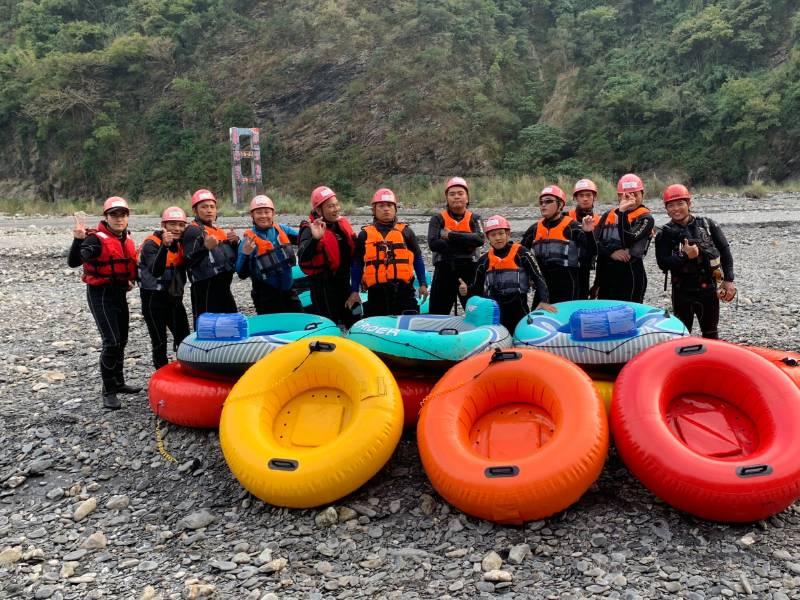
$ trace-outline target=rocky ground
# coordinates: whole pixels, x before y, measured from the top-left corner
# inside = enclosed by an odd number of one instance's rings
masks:
[[[156,450],[155,423],[144,394],[126,398],[123,411],[102,411],[97,370],[99,341],[77,272],[66,267],[66,250],[70,244],[69,219],[0,216],[0,436],[0,598],[426,598],[683,598],[694,600],[740,596],[779,599],[800,598],[800,503],[765,522],[732,526],[700,521],[663,505],[635,481],[613,452],[600,479],[575,506],[551,518],[517,527],[499,526],[465,516],[442,501],[428,483],[418,459],[413,432],[407,432],[391,462],[373,480],[329,509],[289,510],[272,507],[250,496],[228,472],[215,432],[162,426],[165,444],[178,463],[167,462]],[[800,244],[800,196],[776,196],[762,200],[710,197],[698,200],[698,210],[723,222],[737,262],[738,304],[723,307],[721,334],[731,341],[800,350],[797,249]],[[135,292],[130,295],[132,323],[126,363],[129,380],[145,385],[151,372],[149,342]],[[669,306],[653,256],[647,258],[651,276],[647,299],[652,305]],[[517,234],[529,222],[528,209],[498,211],[511,217]],[[133,216],[132,226],[139,241],[157,219]],[[252,311],[246,285],[237,282],[235,292],[244,309]],[[420,234],[426,231],[427,216],[417,215],[409,219]],[[241,226],[242,218],[225,221]]]

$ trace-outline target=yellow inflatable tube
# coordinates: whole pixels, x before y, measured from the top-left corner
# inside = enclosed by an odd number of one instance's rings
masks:
[[[270,504],[295,508],[309,508],[332,502],[354,491],[378,472],[391,456],[399,441],[403,424],[403,406],[401,394],[392,374],[380,359],[364,346],[344,338],[321,337],[292,343],[270,353],[251,367],[231,390],[223,408],[219,430],[221,447],[231,471],[249,492]]]

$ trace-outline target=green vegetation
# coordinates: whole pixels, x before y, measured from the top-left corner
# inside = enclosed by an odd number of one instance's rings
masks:
[[[32,181],[41,199],[100,198],[114,192],[136,199],[182,197],[202,185],[225,195],[230,188],[228,126],[262,127],[262,163],[268,192],[301,203],[312,187],[324,181],[357,205],[378,184],[391,180],[419,206],[435,205],[442,178],[459,173],[475,179],[480,203],[525,203],[542,181],[568,182],[592,172],[610,181],[626,170],[697,185],[742,185],[755,180],[779,182],[800,175],[800,7],[790,0],[602,0],[377,0],[309,0],[262,3],[216,0],[140,0],[85,3],[72,0],[0,0],[0,180]]]

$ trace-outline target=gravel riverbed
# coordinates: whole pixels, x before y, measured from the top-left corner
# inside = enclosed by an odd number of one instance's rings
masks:
[[[438,498],[421,468],[413,432],[406,432],[393,458],[377,476],[349,497],[317,510],[288,510],[270,506],[249,495],[231,475],[221,453],[217,433],[162,425],[166,447],[178,463],[167,462],[156,450],[155,423],[144,394],[124,397],[124,410],[108,413],[101,408],[98,369],[99,336],[88,310],[79,271],[66,267],[71,218],[0,216],[0,598],[230,598],[234,599],[421,598],[682,598],[693,600],[747,596],[780,600],[800,597],[800,503],[769,520],[747,525],[725,525],[701,521],[665,506],[634,480],[612,450],[601,478],[578,503],[554,517],[517,527],[501,526],[467,517]],[[774,195],[762,200],[709,196],[697,199],[695,210],[723,224],[735,258],[739,301],[722,309],[720,333],[726,340],[800,351],[798,252],[800,245],[800,195]],[[126,366],[129,381],[145,386],[152,371],[149,341],[141,314],[138,290],[129,295],[132,319]],[[647,259],[650,280],[646,302],[667,308],[670,304],[651,249]],[[517,237],[533,218],[530,208],[479,209],[484,218],[495,211],[510,217]],[[138,242],[157,224],[157,218],[132,216],[131,225]],[[236,282],[234,291],[242,309],[252,314],[248,283]],[[428,216],[416,213],[407,218],[420,237],[426,235]],[[242,230],[245,217],[222,219]],[[660,224],[666,220],[659,202],[653,200]],[[363,213],[353,219],[359,226],[367,221]],[[295,225],[298,216],[279,219]]]

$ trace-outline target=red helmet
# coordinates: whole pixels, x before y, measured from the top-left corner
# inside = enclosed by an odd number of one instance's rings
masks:
[[[682,200],[691,201],[691,195],[688,189],[683,184],[671,184],[663,191],[663,200],[665,204],[673,201]]]
[[[176,206],[172,206],[167,208],[162,212],[161,219],[161,223],[173,221],[180,222],[187,222],[186,214],[182,208]]]
[[[193,209],[196,205],[205,201],[213,201],[216,205],[217,200],[212,192],[206,189],[199,189],[193,193],[191,200],[191,206]]]
[[[463,187],[469,195],[469,187],[465,179],[461,177],[451,177],[447,182],[444,191],[446,196],[448,190],[452,187]]]
[[[566,203],[566,195],[564,191],[559,187],[555,185],[550,185],[544,188],[543,188],[539,196],[539,200],[544,196],[549,195],[554,196],[561,200],[562,203]]]
[[[261,208],[275,209],[273,201],[265,195],[256,195],[251,201],[249,209],[251,213],[255,210]]]
[[[372,205],[383,202],[391,203],[395,205],[397,204],[396,197],[394,193],[391,189],[387,188],[379,188],[374,194],[371,201]]]
[[[640,177],[631,173],[629,173],[622,176],[619,180],[617,186],[617,194],[641,191],[644,191],[644,184]]]
[[[103,207],[103,213],[104,215],[110,211],[117,209],[123,209],[130,213],[130,209],[128,203],[124,198],[116,196],[112,196],[105,200]]]
[[[499,215],[495,215],[490,217],[484,221],[484,232],[487,233],[496,230],[501,229],[505,229],[510,231],[511,227],[507,219]]]
[[[335,197],[335,192],[327,186],[319,186],[314,189],[311,194],[311,206],[312,210],[315,210],[326,201],[331,198]]]
[[[593,192],[595,196],[597,196],[598,190],[596,185],[591,179],[585,178],[577,181],[574,186],[573,193],[573,198],[578,193],[584,191],[589,191]]]

